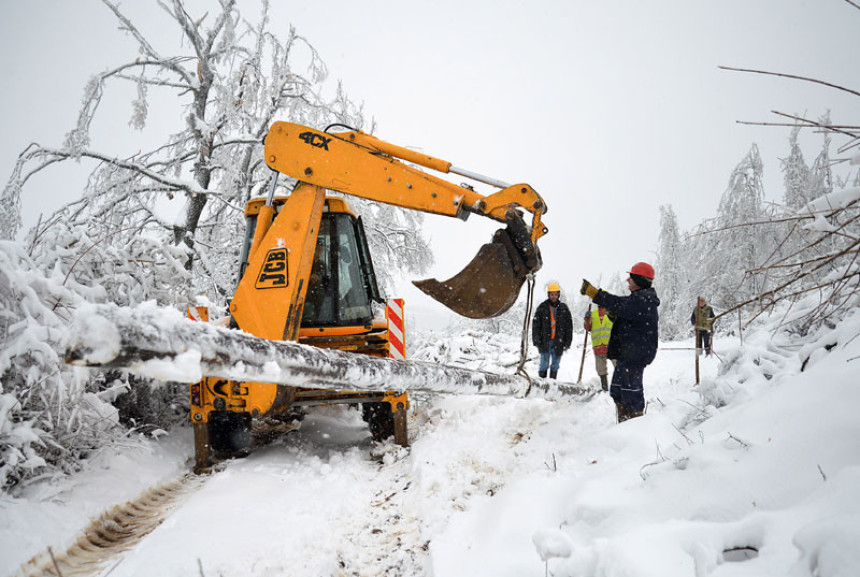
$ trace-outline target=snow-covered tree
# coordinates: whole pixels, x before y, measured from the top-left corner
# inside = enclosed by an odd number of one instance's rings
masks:
[[[70,310],[85,301],[82,295],[98,293],[100,289],[84,287],[55,270],[46,275],[38,271],[22,246],[12,241],[0,241],[0,489],[4,490],[29,479],[58,471],[69,471],[77,466],[76,461],[110,439],[110,431],[117,423],[117,411],[97,393],[98,387],[90,384],[62,361],[62,341]]]
[[[660,209],[660,233],[658,243],[657,268],[660,272],[660,281],[657,285],[658,294],[661,300],[660,313],[660,334],[665,338],[677,337],[688,325],[684,320],[688,306],[686,291],[688,283],[684,248],[678,223],[677,217],[671,205],[662,205]]]
[[[242,19],[235,0],[223,0],[216,10],[192,18],[183,0],[173,0],[162,4],[182,38],[183,48],[161,47],[116,2],[102,0],[138,48],[129,60],[94,76],[88,84],[76,126],[59,147],[31,146],[22,153],[3,194],[3,219],[12,221],[6,232],[13,236],[18,227],[14,214],[27,181],[56,162],[71,160],[92,161],[97,164],[86,185],[83,202],[62,209],[62,217],[49,219],[33,232],[31,243],[55,245],[55,236],[65,236],[71,231],[119,247],[129,246],[138,236],[171,237],[174,244],[184,247],[183,265],[192,275],[177,277],[177,292],[207,293],[212,301],[224,302],[235,286],[245,201],[264,192],[272,176],[262,157],[262,140],[272,122],[280,118],[317,127],[340,123],[360,128],[364,125],[363,113],[338,86],[332,97],[325,96],[326,67],[312,45],[292,27],[282,37],[271,31],[268,0],[262,0],[261,16],[253,23]],[[391,286],[390,270],[422,272],[433,258],[420,232],[422,217],[389,207],[371,211],[361,202],[372,249],[379,248],[377,268],[384,286]],[[122,157],[99,142],[93,128],[97,122],[114,121],[98,116],[117,85],[130,84],[135,90],[130,127],[139,130],[146,128],[153,115],[151,100],[172,93],[178,110],[157,109],[160,118],[177,118],[180,124],[153,145]],[[184,198],[185,202],[180,218],[167,221],[159,208],[164,202]],[[50,230],[66,220],[65,230]],[[148,260],[158,262],[163,258],[153,253]],[[281,187],[290,187],[292,182],[282,178]],[[147,259],[131,258],[140,264]]]
[[[811,171],[806,163],[798,141],[798,137],[801,127],[797,126],[791,130],[789,142],[790,150],[788,157],[781,160],[785,186],[784,199],[787,206],[794,209],[804,206],[810,199]]]
[[[757,145],[753,144],[749,151],[732,172],[728,186],[722,197],[719,205],[712,253],[703,276],[713,281],[712,290],[716,292],[714,300],[726,306],[742,300],[748,296],[760,292],[765,285],[760,275],[750,274],[760,264],[761,254],[766,252],[771,244],[768,234],[759,227],[748,225],[765,220],[763,183],[762,185],[763,166]]]
[[[831,128],[829,113],[817,121],[797,118],[805,126],[818,127],[824,134],[823,146],[812,168],[806,171],[797,140],[798,128],[793,129],[789,140],[790,154],[784,162],[786,210],[763,206],[756,212],[756,186],[747,186],[751,179],[748,173],[757,164],[749,155],[733,173],[729,188],[723,198],[718,224],[710,228],[700,227],[703,237],[712,236],[716,251],[728,266],[728,272],[737,274],[741,268],[744,275],[737,284],[738,290],[721,293],[722,307],[745,308],[752,318],[773,308],[780,301],[798,299],[815,290],[821,295],[821,305],[796,326],[808,328],[839,317],[860,303],[860,286],[857,257],[860,241],[860,186],[846,187],[851,174],[844,177],[834,174],[830,150],[833,133],[848,136],[848,142],[837,151],[843,153],[860,144],[860,128],[847,125]],[[745,219],[731,218],[732,214],[749,214]],[[731,224],[740,220],[746,220],[746,224]],[[746,231],[740,235],[731,231]]]
[[[834,189],[832,169],[832,162],[830,156],[831,135],[829,131],[825,130],[823,134],[823,143],[822,148],[815,160],[810,172],[810,195],[807,200],[813,200],[825,194],[831,193]],[[821,126],[828,126],[831,124],[829,111],[818,120]]]

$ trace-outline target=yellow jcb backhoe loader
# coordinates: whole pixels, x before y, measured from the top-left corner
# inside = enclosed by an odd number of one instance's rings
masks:
[[[431,278],[413,284],[457,313],[470,318],[489,318],[505,312],[515,301],[527,276],[542,267],[537,241],[548,231],[540,220],[547,208],[540,196],[527,184],[509,185],[453,166],[445,161],[382,141],[359,130],[323,131],[279,121],[271,127],[265,140],[265,161],[275,172],[266,198],[254,198],[245,206],[246,234],[243,245],[240,280],[229,307],[230,325],[262,339],[293,341],[321,347],[385,357],[389,356],[388,325],[373,315],[372,302],[381,302],[363,226],[342,197],[327,195],[326,190],[429,213],[465,218],[474,213],[506,224],[462,271],[444,283]],[[289,429],[306,405],[360,402],[374,438],[381,439],[393,434],[396,442],[406,446],[406,393],[326,390],[208,378],[191,385],[191,417],[194,429],[197,468],[204,468],[215,458],[248,451],[256,434]],[[455,173],[502,189],[486,196],[415,168],[404,161],[445,173]],[[288,196],[275,196],[278,172],[298,180]],[[523,220],[523,210],[533,214],[530,227]]]

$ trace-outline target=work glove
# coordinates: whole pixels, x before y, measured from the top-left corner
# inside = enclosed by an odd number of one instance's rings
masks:
[[[580,291],[581,295],[587,295],[592,300],[598,293],[598,289],[589,283],[587,280],[583,279],[582,285]]]

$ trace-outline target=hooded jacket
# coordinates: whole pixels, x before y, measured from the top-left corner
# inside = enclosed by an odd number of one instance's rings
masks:
[[[634,291],[628,296],[616,296],[600,289],[592,301],[597,305],[606,307],[609,312],[615,316],[607,352],[607,358],[644,366],[650,364],[655,358],[658,345],[658,308],[660,301],[653,287]]]
[[[533,320],[532,331],[533,343],[541,353],[548,352],[551,338],[550,300],[548,298],[537,307]],[[554,354],[560,354],[571,346],[573,333],[572,317],[569,308],[562,301],[558,301],[553,311],[556,318],[556,339],[554,343]]]

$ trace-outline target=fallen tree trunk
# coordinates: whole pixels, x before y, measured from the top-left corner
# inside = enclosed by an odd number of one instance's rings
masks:
[[[67,348],[66,361],[73,365],[120,369],[158,380],[188,382],[195,382],[206,376],[242,381],[266,382],[298,387],[346,390],[423,392],[449,394],[479,394],[529,398],[587,400],[594,396],[595,390],[577,384],[493,373],[418,361],[388,359],[309,346],[292,342],[264,340],[243,332],[189,320],[177,311],[158,307],[152,302],[133,308],[118,307],[113,305],[90,305],[78,311]]]

